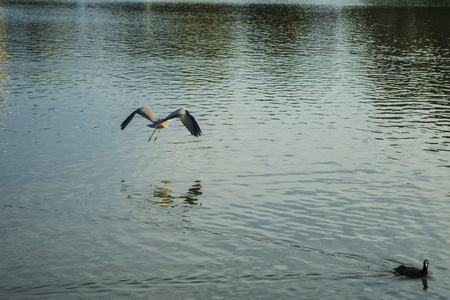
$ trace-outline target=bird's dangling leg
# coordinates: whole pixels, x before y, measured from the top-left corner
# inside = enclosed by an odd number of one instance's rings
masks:
[[[164,128],[163,126],[158,133],[157,137],[154,139],[154,141],[155,143],[159,135]]]
[[[157,127],[155,127],[155,129],[149,139],[148,141],[149,143],[151,139],[157,129]]]

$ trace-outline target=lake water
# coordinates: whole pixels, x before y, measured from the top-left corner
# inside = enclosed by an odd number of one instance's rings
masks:
[[[105,1],[5,1],[0,2],[0,295],[2,299],[48,298],[247,299],[402,299],[445,298],[449,296],[450,257],[450,4],[433,1],[397,1],[394,7],[387,1],[290,1],[286,4],[212,1],[206,3]],[[137,116],[123,132],[118,126],[133,110],[146,104],[161,117],[183,106],[197,119],[204,135],[194,138],[177,119],[153,142],[146,142],[152,132],[146,119]],[[425,258],[431,261],[427,280],[409,280],[393,274],[391,269],[401,264],[420,266]]]

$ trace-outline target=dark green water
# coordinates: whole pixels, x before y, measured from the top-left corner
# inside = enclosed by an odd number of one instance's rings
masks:
[[[366,299],[444,298],[448,296],[450,221],[450,146],[450,7],[444,2],[413,1],[390,5],[383,1],[322,2],[292,2],[285,4],[238,2],[202,3],[103,1],[1,1],[0,8],[0,294],[2,299],[42,298],[255,299]],[[136,117],[123,132],[118,126],[135,109],[146,104],[161,117],[183,106],[194,115],[204,134],[195,139],[177,119],[164,129],[156,142],[146,142],[152,131],[145,126],[149,121]],[[399,264],[420,266],[425,258],[431,260],[428,281],[403,279],[390,271]]]

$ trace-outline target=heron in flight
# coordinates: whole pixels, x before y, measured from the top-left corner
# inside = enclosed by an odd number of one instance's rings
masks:
[[[156,114],[151,111],[149,107],[145,106],[139,108],[132,113],[124,120],[120,126],[123,131],[134,117],[136,113],[149,120],[154,124],[146,125],[152,128],[156,128],[153,132],[148,141],[150,141],[155,132],[158,128],[160,129],[157,135],[154,140],[155,142],[163,129],[168,127],[168,123],[174,118],[180,118],[181,121],[189,131],[193,135],[196,137],[201,136],[202,132],[197,122],[193,116],[189,112],[183,108],[181,108],[173,112],[164,118],[159,118]]]

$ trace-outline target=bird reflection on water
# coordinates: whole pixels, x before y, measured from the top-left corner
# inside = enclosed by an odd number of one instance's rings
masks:
[[[163,209],[174,209],[178,207],[184,211],[185,210],[197,205],[201,205],[198,198],[203,194],[202,190],[201,181],[198,180],[193,183],[187,191],[181,194],[173,190],[171,181],[164,180],[160,182],[164,185],[150,185],[150,190],[143,193],[144,192],[131,191],[134,187],[125,183],[125,181],[122,182],[122,191],[128,194],[127,198],[135,201],[138,207],[148,209],[152,209],[152,207],[156,206]],[[151,203],[151,207],[147,205]]]
[[[192,205],[197,205],[198,196],[202,195],[200,181],[196,181],[188,190],[184,195],[180,196],[173,196],[173,192],[169,189],[170,181],[161,181],[165,185],[162,187],[156,186],[154,187],[153,196],[157,198],[161,198],[161,201],[151,201],[155,204],[157,204],[163,207],[172,207],[176,206],[176,199],[182,199],[184,203]]]
[[[428,290],[427,278],[426,280],[426,278],[422,278],[423,288],[423,290]]]
[[[422,282],[424,292],[425,291],[427,291],[428,290],[428,286],[427,277],[423,277],[425,278],[420,278]],[[414,280],[414,278],[403,278],[403,280]]]

